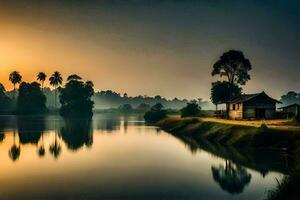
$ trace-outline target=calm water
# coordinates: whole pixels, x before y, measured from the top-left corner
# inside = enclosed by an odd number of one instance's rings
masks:
[[[141,118],[134,116],[121,116],[105,114],[95,114],[92,122],[82,121],[65,121],[57,116],[37,117],[24,117],[4,116],[0,117],[0,156],[1,160],[0,165],[0,199],[82,199],[86,200],[93,199],[201,199],[218,200],[235,199],[256,200],[266,198],[267,190],[276,186],[276,178],[280,180],[287,169],[288,165],[284,152],[279,152],[259,150],[239,150],[216,145],[205,142],[196,142],[189,138],[177,138],[155,127],[145,126]]]

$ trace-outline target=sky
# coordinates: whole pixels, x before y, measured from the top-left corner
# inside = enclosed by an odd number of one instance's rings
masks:
[[[8,90],[12,89],[12,84],[8,80],[8,76],[11,71],[16,70],[22,74],[24,81],[34,81],[38,72],[43,71],[49,75],[55,71],[60,71],[65,79],[68,75],[76,73],[85,79],[94,81],[96,90],[112,90],[130,95],[159,95],[169,98],[197,98],[210,99],[211,82],[221,78],[211,76],[212,67],[222,53],[232,49],[241,50],[250,61],[253,69],[250,71],[251,79],[243,88],[243,92],[250,93],[265,91],[270,95],[276,98],[291,90],[300,92],[300,28],[299,24],[300,16],[299,6],[300,2],[296,0],[253,0],[249,1],[225,0],[103,0],[96,1],[88,0],[53,0],[49,1],[37,0],[0,0],[0,81]]]

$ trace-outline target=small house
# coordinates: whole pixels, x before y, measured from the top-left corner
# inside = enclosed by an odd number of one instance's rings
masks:
[[[230,119],[271,119],[276,117],[276,104],[281,102],[268,96],[265,92],[260,92],[262,93],[252,94],[243,94],[231,99],[231,100],[226,103],[226,107],[229,120]]]
[[[293,104],[283,107],[279,108],[282,112],[284,114],[288,116],[295,116],[299,114],[300,114],[300,105],[296,103],[294,104]]]

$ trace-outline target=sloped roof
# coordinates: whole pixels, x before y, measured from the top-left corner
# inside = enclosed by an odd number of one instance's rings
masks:
[[[297,106],[295,107],[300,107],[300,105],[296,103],[286,106],[278,108],[280,109],[287,108]]]
[[[229,101],[226,103],[242,103],[248,101],[261,95],[264,95],[272,101],[276,102],[277,103],[281,103],[281,102],[268,96],[265,92],[260,92],[262,93],[250,94],[243,94],[233,98]]]

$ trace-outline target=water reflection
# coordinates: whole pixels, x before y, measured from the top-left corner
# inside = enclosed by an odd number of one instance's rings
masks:
[[[7,161],[2,165],[6,172],[1,174],[0,184],[8,183],[2,191],[7,195],[0,198],[7,199],[62,199],[67,196],[73,199],[81,199],[83,192],[87,195],[85,199],[111,199],[123,196],[133,197],[132,199],[199,199],[203,198],[216,200],[227,199],[258,199],[256,195],[258,189],[261,195],[269,183],[265,183],[275,176],[271,171],[286,173],[290,162],[284,160],[284,156],[275,152],[236,149],[188,137],[173,136],[155,127],[144,125],[141,118],[131,115],[121,116],[109,115],[95,115],[93,120],[65,120],[56,116],[34,117],[0,117],[0,149]],[[263,182],[263,189],[253,187],[259,182]],[[31,196],[20,197],[23,190]],[[25,177],[30,177],[31,184],[29,186]]]
[[[221,165],[217,167],[216,166],[212,166],[211,170],[212,170],[213,179],[219,184],[222,189],[232,194],[238,194],[243,192],[245,186],[249,184],[251,179],[251,174],[247,172],[246,168],[242,167],[243,166],[233,164],[231,161],[225,160],[225,165]]]
[[[70,120],[66,119],[64,124],[60,129],[59,133],[69,149],[73,150],[77,150],[83,146],[91,147],[93,143],[92,121],[88,119],[76,120]]]

